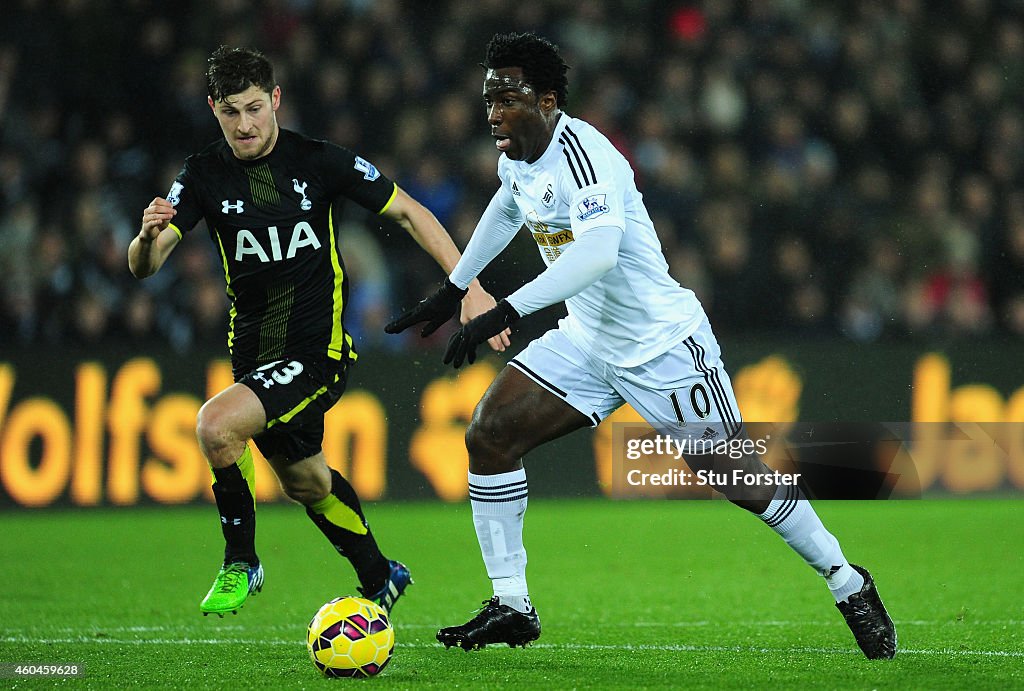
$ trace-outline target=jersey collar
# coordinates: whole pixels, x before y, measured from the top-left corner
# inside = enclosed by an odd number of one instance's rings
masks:
[[[561,155],[562,146],[558,141],[571,118],[563,112],[559,114],[559,118],[552,133],[551,139],[545,151],[539,159],[532,164],[527,164],[540,166],[548,164],[552,157],[557,157]]]

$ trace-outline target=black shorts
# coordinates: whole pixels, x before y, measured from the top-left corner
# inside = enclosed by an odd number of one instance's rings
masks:
[[[261,401],[267,417],[265,430],[253,437],[256,446],[267,459],[292,463],[314,456],[322,450],[324,427],[324,415],[338,401],[345,389],[347,378],[347,363],[324,358],[297,357],[277,360],[236,376],[236,381],[249,387]]]

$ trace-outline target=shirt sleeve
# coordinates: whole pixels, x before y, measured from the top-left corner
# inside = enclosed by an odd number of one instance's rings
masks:
[[[572,297],[595,282],[616,265],[623,231],[615,226],[588,227],[587,232],[577,236],[572,245],[536,278],[520,288],[506,298],[521,317]]]
[[[595,227],[613,226],[625,231],[625,190],[621,180],[623,162],[617,152],[609,151],[610,145],[587,137],[578,138],[566,127],[564,156],[559,173],[559,196],[567,201],[570,221],[574,237],[579,237],[588,230]]]
[[[180,238],[193,229],[203,215],[200,190],[197,177],[194,173],[189,160],[187,159],[182,169],[171,186],[166,198],[176,210],[176,214],[168,226],[175,231]]]
[[[332,197],[339,194],[346,196],[373,213],[381,214],[389,207],[397,192],[397,187],[394,182],[382,174],[373,164],[345,148],[329,142],[324,142],[323,157],[324,179],[332,193]]]
[[[615,168],[616,163],[605,149],[593,141],[578,138],[567,129],[563,160],[558,178],[558,192],[561,199],[568,200],[568,210],[574,242],[541,274],[506,298],[521,317],[572,297],[593,284],[617,264],[619,248],[625,229],[625,191],[617,179]]]
[[[523,224],[523,219],[513,196],[503,183],[493,197],[482,215],[460,260],[449,277],[452,283],[463,289],[507,246]]]

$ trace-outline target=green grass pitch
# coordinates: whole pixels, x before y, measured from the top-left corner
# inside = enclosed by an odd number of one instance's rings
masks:
[[[545,629],[540,641],[526,650],[495,647],[472,653],[440,647],[433,639],[438,626],[462,623],[491,591],[479,557],[468,506],[436,503],[380,503],[366,508],[385,553],[408,562],[416,581],[395,610],[397,645],[392,663],[381,677],[361,682],[322,679],[309,662],[303,643],[306,623],[325,600],[354,592],[354,576],[296,505],[259,507],[258,547],[266,570],[266,587],[236,616],[202,618],[197,607],[215,573],[222,545],[214,507],[76,511],[10,512],[0,515],[0,662],[85,663],[85,676],[56,684],[87,688],[312,688],[359,683],[398,688],[829,688],[1024,688],[1024,505],[1018,500],[941,500],[889,502],[820,502],[817,509],[852,561],[871,568],[899,632],[900,652],[893,661],[868,661],[860,654],[820,578],[754,517],[722,501],[617,502],[596,500],[532,500],[526,526],[531,590]],[[0,687],[53,686],[53,680],[2,679]]]

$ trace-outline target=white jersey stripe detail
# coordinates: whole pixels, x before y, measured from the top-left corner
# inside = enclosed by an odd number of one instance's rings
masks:
[[[587,177],[585,172],[582,167],[582,162],[579,155],[571,144],[565,137],[560,137],[559,142],[563,144],[563,152],[579,188],[582,188],[593,184]]]
[[[597,184],[597,176],[592,163],[586,151],[575,132],[566,124],[565,130],[576,143],[579,148],[579,151],[586,161],[592,180],[592,184]],[[571,141],[569,146],[572,146]]]

